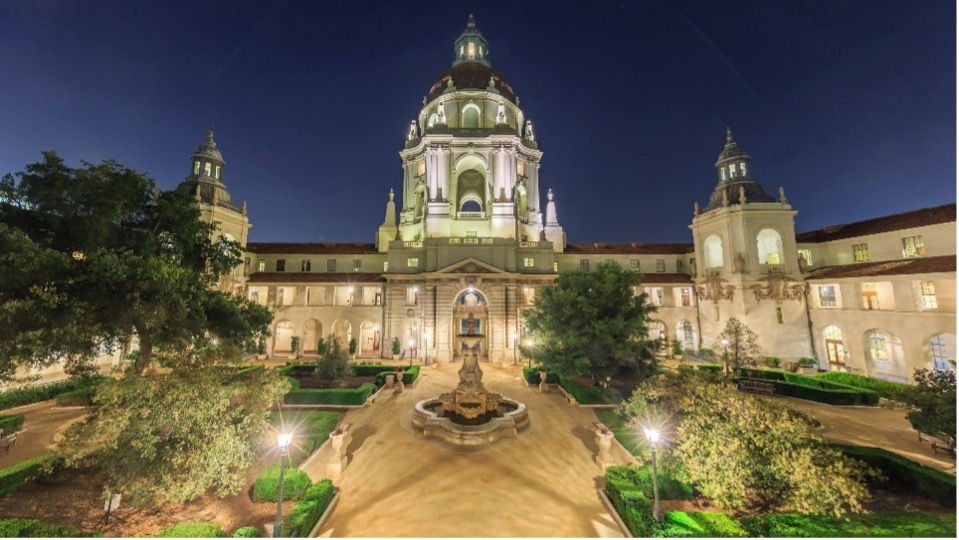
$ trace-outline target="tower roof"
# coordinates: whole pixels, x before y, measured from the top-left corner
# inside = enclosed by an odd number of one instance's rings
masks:
[[[214,137],[214,127],[212,124],[209,128],[208,134],[205,140],[198,146],[196,150],[191,156],[197,158],[206,158],[212,161],[218,162],[221,166],[225,164],[221,153],[217,147]]]
[[[751,176],[751,166],[747,169],[745,164],[749,162],[751,158],[745,151],[741,149],[734,139],[730,128],[726,127],[726,143],[716,162],[715,167],[720,170],[729,166],[730,174],[726,175],[721,170],[720,181],[712,193],[704,211],[709,211],[724,206],[724,193],[727,204],[737,204],[740,197],[740,189],[742,188],[747,202],[775,202],[776,199],[768,195],[760,184]],[[736,164],[744,164],[738,168]]]
[[[516,96],[509,84],[502,75],[492,68],[488,59],[489,51],[488,43],[476,26],[474,16],[470,15],[466,27],[454,44],[454,61],[452,67],[440,75],[429,91],[427,98],[428,102],[434,100],[449,89],[459,90],[463,89],[494,90],[516,105]]]
[[[718,156],[716,166],[735,158],[749,160],[750,156],[743,151],[734,140],[730,127],[726,127],[726,143],[720,155]]]

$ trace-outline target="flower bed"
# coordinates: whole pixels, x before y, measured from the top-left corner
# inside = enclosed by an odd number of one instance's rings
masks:
[[[291,466],[296,466],[304,460],[325,442],[330,434],[336,427],[339,421],[339,415],[333,412],[313,411],[273,413],[271,423],[278,432],[283,431],[296,430],[296,436],[289,449],[290,454],[289,458]]]
[[[377,389],[376,385],[372,383],[364,383],[358,387],[343,389],[303,389],[291,390],[284,398],[284,404],[337,405],[363,405],[366,401]]]

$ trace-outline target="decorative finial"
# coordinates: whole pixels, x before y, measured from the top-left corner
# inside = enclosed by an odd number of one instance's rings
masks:
[[[728,192],[725,188],[722,191],[722,203],[723,207],[728,207],[729,205],[729,199]]]
[[[211,123],[209,127],[208,134],[208,139],[213,140],[214,138],[214,132],[215,128],[214,124]]]
[[[694,202],[694,217],[698,216],[700,212],[700,207],[698,201],[696,202]]]
[[[475,28],[475,20],[473,14],[470,14],[468,20],[467,27],[470,28]]]
[[[531,121],[527,119],[526,124],[526,129],[525,134],[527,139],[531,141],[535,141],[535,138],[533,130],[533,125]]]
[[[410,126],[407,139],[408,141],[417,138],[417,127],[416,120],[412,120],[410,124]]]
[[[733,142],[734,142],[732,133],[730,127],[727,126],[726,131],[726,143],[729,144]]]
[[[786,204],[787,200],[785,194],[784,189],[781,185],[779,188],[779,202],[782,204]]]
[[[501,99],[498,104],[498,110],[496,118],[496,124],[507,124],[507,119],[505,111],[505,104]]]
[[[247,202],[245,201],[243,201],[241,205],[241,214],[245,216],[247,215]]]
[[[389,194],[389,201],[392,202],[394,201],[394,191],[391,187]]]
[[[744,186],[740,186],[739,189],[739,202],[741,205],[746,204],[747,200]]]
[[[554,195],[552,189],[550,188],[547,193],[547,197],[548,201],[553,201],[554,197]]]

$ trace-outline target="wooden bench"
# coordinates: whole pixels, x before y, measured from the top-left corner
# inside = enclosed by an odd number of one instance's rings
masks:
[[[775,387],[772,383],[759,381],[745,380],[740,380],[737,384],[738,390],[746,392],[766,394],[769,395],[775,395]]]
[[[925,442],[929,442],[934,453],[937,456],[939,451],[944,451],[955,458],[955,451],[951,440],[945,441],[921,432],[917,432],[919,441],[920,443]]]

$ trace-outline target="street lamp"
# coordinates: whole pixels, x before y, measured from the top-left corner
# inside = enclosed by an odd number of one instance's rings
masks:
[[[430,335],[428,330],[424,329],[423,335],[424,343],[424,365],[428,365],[428,359],[429,339]]]
[[[278,487],[276,516],[274,524],[273,537],[282,537],[282,522],[283,520],[282,511],[285,459],[288,454],[288,447],[292,438],[292,433],[281,433],[277,435],[277,442],[280,452],[280,471]]]
[[[411,338],[410,338],[408,342],[409,348],[409,365],[411,368],[412,364],[413,354],[415,343],[415,339]]]
[[[662,521],[662,515],[660,505],[658,490],[656,451],[656,446],[660,436],[659,430],[650,428],[644,428],[645,434],[649,441],[652,458],[652,473],[654,493],[654,504],[653,515],[654,521]]]
[[[516,365],[517,361],[517,349],[516,351],[518,344],[518,336],[517,332],[514,331],[512,334],[513,340],[513,348],[514,352],[513,365]]]
[[[728,356],[728,348],[729,340],[724,338],[721,342],[724,348],[724,352],[723,356],[725,373],[728,377],[729,373]]]

